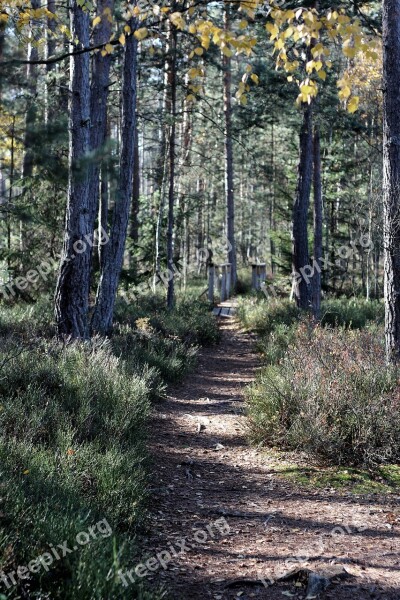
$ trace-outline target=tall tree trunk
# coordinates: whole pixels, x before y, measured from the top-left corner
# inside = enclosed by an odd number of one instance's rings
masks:
[[[400,358],[400,195],[400,121],[399,117],[400,109],[400,0],[383,0],[383,89],[384,93],[383,116],[383,193],[384,215],[384,274],[385,310],[386,314],[385,327],[387,358],[389,362],[398,362]]]
[[[312,306],[315,319],[320,319],[321,307],[321,261],[323,253],[323,214],[322,191],[321,166],[320,139],[319,129],[316,126],[314,134],[314,142],[313,146],[314,160],[314,171],[313,175],[314,195],[314,269],[312,281]]]
[[[59,335],[75,338],[88,338],[88,324],[87,320],[90,277],[90,241],[93,231],[90,220],[88,173],[86,160],[89,150],[90,128],[90,63],[89,52],[72,55],[70,61],[69,144],[69,180],[64,242],[60,268],[55,295],[55,316]],[[70,12],[72,38],[78,41],[78,45],[71,46],[71,51],[89,46],[89,14],[83,11],[76,0],[72,0]]]
[[[56,39],[55,35],[57,27],[57,20],[49,16],[47,19],[46,46],[46,58],[48,59],[55,55],[56,47]],[[55,0],[47,0],[47,9],[52,15],[56,15],[56,4]],[[48,72],[52,71],[55,67],[55,63],[48,63],[46,66],[46,71]]]
[[[293,257],[292,264],[294,273],[293,290],[294,296],[298,307],[306,310],[310,309],[311,301],[311,281],[305,277],[303,269],[310,264],[308,241],[308,214],[312,180],[313,164],[313,151],[312,110],[311,106],[307,106],[304,110],[303,123],[300,135],[300,159],[298,169],[298,180],[293,215]]]
[[[33,64],[28,64],[26,71],[28,99],[26,112],[24,142],[24,152],[22,168],[22,175],[23,179],[32,177],[33,171],[33,148],[35,137],[33,129],[36,119],[37,72],[37,67]],[[34,61],[38,59],[38,49],[33,40],[28,43],[27,61]],[[40,0],[31,0],[31,6],[32,10],[37,10],[40,6]],[[32,23],[30,34],[33,35],[33,31],[34,23]]]
[[[185,98],[182,105],[183,117],[181,129],[181,152],[176,187],[176,205],[175,209],[176,217],[176,222],[174,230],[174,242],[175,260],[178,262],[182,257],[184,260],[184,232],[183,234],[186,205],[186,195],[184,187],[184,178],[190,163],[192,132],[191,114],[189,106],[189,102]],[[186,74],[185,81],[185,85],[189,83],[189,78]]]
[[[175,298],[174,285],[174,214],[175,192],[176,134],[176,52],[177,31],[171,22],[169,25],[167,54],[168,60],[168,112],[170,116],[169,137],[169,176],[168,199],[168,215],[167,238],[167,266],[168,272],[167,305],[168,309],[173,308]]]
[[[7,214],[7,269],[9,282],[13,276],[13,271],[11,261],[11,208],[14,190],[15,168],[15,122],[16,118],[14,114],[12,118],[12,123],[9,135],[10,139],[11,137],[10,152],[9,184]]]
[[[89,192],[90,220],[94,227],[99,207],[100,174],[102,149],[107,137],[107,107],[111,58],[110,53],[103,56],[99,50],[92,59],[91,95],[90,106],[91,123],[90,136],[90,149],[93,156],[89,172]],[[113,9],[113,0],[97,0],[97,14],[101,19],[100,23],[94,28],[93,45],[105,44],[110,40],[112,29],[111,17]]]
[[[98,255],[98,263],[101,271],[104,266],[104,254],[105,244],[101,243],[105,236],[108,236],[109,232],[108,221],[109,197],[109,179],[107,169],[102,169],[101,173],[100,192],[100,199],[98,219],[98,247],[97,251]]]
[[[104,248],[103,266],[101,271],[92,323],[92,331],[107,335],[112,329],[114,307],[123,261],[133,189],[134,162],[135,156],[135,138],[137,134],[136,105],[137,59],[137,39],[131,34],[126,37],[123,66],[122,107],[122,139],[120,153],[120,166],[118,191],[114,209],[109,241]],[[129,24],[132,32],[135,30],[136,24],[132,19]]]
[[[35,64],[28,64],[26,70],[28,99],[26,111],[24,141],[24,153],[22,165],[22,177],[24,185],[29,187],[32,182],[30,181],[33,175],[34,157],[34,149],[35,135],[34,128],[36,120],[37,84],[37,69]],[[24,222],[20,219],[19,226],[19,242],[21,255],[19,268],[22,273],[23,267],[22,259],[26,247]],[[27,61],[34,61],[38,59],[38,49],[34,39],[28,43]],[[40,0],[31,0],[31,6],[32,10],[37,10],[40,6]],[[35,23],[33,20],[30,29],[30,34],[33,38]],[[25,194],[27,188],[25,186]]]
[[[156,197],[158,196],[159,204],[157,210],[157,218],[155,232],[154,276],[153,281],[153,289],[154,293],[158,280],[158,276],[161,270],[161,250],[160,245],[161,235],[164,213],[165,198],[164,194],[167,165],[167,150],[166,127],[168,87],[168,66],[166,63],[164,77],[164,89],[161,109],[161,121],[159,133],[159,146],[157,159],[155,167],[155,187],[153,193]]]
[[[233,152],[232,125],[232,87],[231,58],[222,53],[223,79],[224,113],[224,123],[225,129],[224,133],[225,153],[225,188],[226,210],[226,231],[227,237],[230,247],[228,251],[228,261],[231,265],[231,288],[235,289],[237,281],[237,265],[235,235],[235,213],[234,190],[234,175]],[[227,2],[224,11],[224,27],[225,31],[229,31],[230,25],[230,8]]]
[[[274,274],[275,272],[275,257],[276,253],[275,242],[274,237],[276,228],[275,217],[276,191],[276,169],[275,150],[275,146],[274,125],[272,122],[271,129],[271,154],[272,190],[271,198],[269,208],[269,221],[270,243],[271,269],[271,273]]]
[[[137,267],[137,263],[135,255],[135,248],[139,239],[139,213],[140,191],[140,166],[139,143],[139,137],[137,133],[135,137],[134,154],[134,165],[133,184],[132,199],[130,215],[129,236],[131,244],[130,255],[130,269],[133,276],[136,276]]]
[[[50,16],[47,18],[46,39],[46,60],[55,55],[56,47],[56,37],[55,37],[57,26],[57,21]],[[47,76],[45,82],[45,124],[49,123],[54,116],[54,109],[50,109],[50,101],[49,84],[50,80],[49,75],[56,67],[56,63],[46,63],[46,70]],[[55,0],[47,0],[47,10],[54,16],[56,12],[56,7]]]

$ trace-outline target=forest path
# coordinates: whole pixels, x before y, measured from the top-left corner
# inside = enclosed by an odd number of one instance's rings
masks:
[[[146,541],[143,561],[154,558],[144,577],[156,584],[163,583],[172,600],[278,599],[286,597],[305,598],[305,587],[293,581],[264,585],[258,578],[275,579],[298,563],[293,558],[291,566],[287,561],[296,556],[304,556],[311,571],[345,569],[352,575],[342,580],[338,576],[320,598],[340,600],[379,598],[389,600],[400,599],[400,527],[392,525],[395,498],[387,499],[374,496],[355,496],[330,489],[322,490],[298,486],[280,478],[265,453],[249,446],[246,439],[246,418],[243,412],[243,388],[253,380],[259,361],[253,349],[254,337],[242,332],[232,318],[220,318],[222,338],[219,345],[201,350],[196,372],[187,378],[184,384],[169,391],[168,398],[157,407],[152,424],[151,447],[154,463],[151,505],[152,517]],[[230,532],[224,530],[223,518],[229,524]],[[161,566],[156,554],[166,562]]]

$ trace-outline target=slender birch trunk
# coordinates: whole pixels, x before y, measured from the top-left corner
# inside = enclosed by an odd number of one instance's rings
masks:
[[[228,251],[228,261],[231,265],[231,289],[235,289],[237,281],[237,265],[235,235],[235,212],[234,189],[234,178],[232,126],[232,85],[231,58],[222,53],[223,77],[224,112],[225,134],[225,188],[226,210],[226,231],[227,237],[230,247]],[[229,31],[230,25],[230,7],[226,4],[224,12],[224,27],[225,31]]]

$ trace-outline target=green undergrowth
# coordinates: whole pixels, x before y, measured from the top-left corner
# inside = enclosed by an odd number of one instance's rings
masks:
[[[292,466],[278,467],[276,469],[279,475],[295,483],[308,486],[309,485],[318,488],[330,488],[348,492],[355,494],[389,494],[393,493],[398,494],[400,487],[400,466],[396,465],[388,465],[382,466],[373,471],[351,468],[328,466],[316,468],[293,464]]]
[[[239,316],[244,326],[259,332],[258,348],[263,358],[263,364],[254,383],[246,389],[251,439],[256,443],[288,451],[305,452],[308,456],[333,468],[365,470],[374,474],[373,481],[381,481],[383,468],[387,474],[394,473],[394,485],[398,484],[395,465],[400,463],[400,396],[399,389],[400,373],[397,367],[386,367],[381,303],[367,303],[361,300],[329,300],[323,307],[324,321],[317,326],[305,315],[300,315],[294,304],[284,301],[256,301],[244,298],[239,309]],[[303,470],[297,474],[308,477]]]
[[[0,595],[13,600],[21,598],[98,600],[108,598],[156,600],[162,596],[158,591],[149,591],[145,581],[123,587],[116,574],[120,570],[130,569],[140,562],[140,548],[135,540],[145,525],[148,496],[148,459],[146,449],[147,425],[152,403],[163,397],[166,383],[180,380],[194,365],[198,345],[217,342],[218,333],[215,321],[206,304],[190,305],[181,302],[169,313],[158,300],[146,297],[140,305],[119,307],[114,336],[108,340],[96,338],[86,343],[61,343],[52,336],[51,308],[44,300],[33,306],[2,307],[0,321],[0,549],[0,569],[7,579],[0,579]],[[36,572],[28,572],[23,569],[38,557],[65,543],[72,550],[46,568],[41,562]],[[97,535],[86,544],[76,544],[77,535],[84,537],[91,527]],[[25,577],[17,577],[18,566]]]

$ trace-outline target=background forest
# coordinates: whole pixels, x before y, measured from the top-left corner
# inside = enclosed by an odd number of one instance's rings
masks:
[[[147,433],[155,413],[169,400],[168,391],[195,368],[199,348],[218,344],[229,353],[238,339],[237,329],[225,331],[212,314],[221,297],[219,274],[211,294],[208,283],[214,266],[230,264],[232,305],[237,311],[236,327],[256,333],[260,367],[246,393],[246,431],[251,445],[300,455],[319,469],[311,484],[357,486],[356,492],[389,494],[399,486],[400,437],[398,360],[400,353],[400,283],[398,205],[400,158],[395,159],[397,82],[400,78],[400,48],[394,48],[390,11],[397,2],[358,1],[218,2],[161,2],[93,0],[0,0],[0,400],[0,547],[0,600],[26,598],[155,599],[168,597],[164,584],[139,578],[121,586],[121,573],[141,560],[152,498],[159,491],[157,455],[149,458]],[[265,264],[265,283],[255,287],[251,269]],[[54,548],[75,548],[57,558]],[[89,530],[93,540],[76,548]]]

